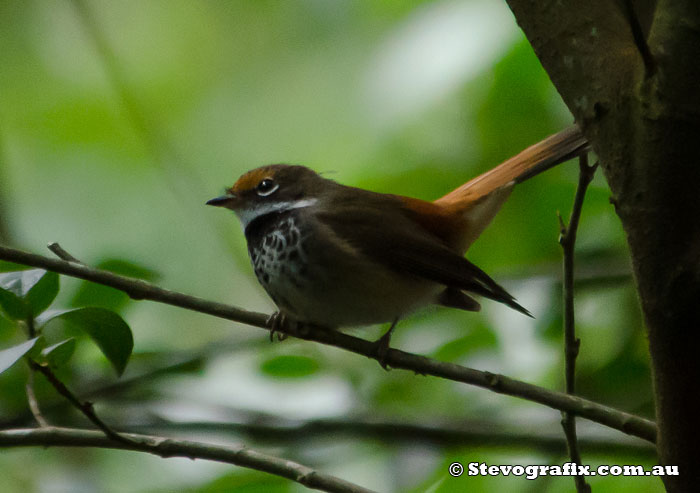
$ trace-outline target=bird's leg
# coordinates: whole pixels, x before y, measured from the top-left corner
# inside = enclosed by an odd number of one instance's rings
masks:
[[[377,340],[373,344],[373,349],[376,354],[378,362],[384,369],[388,371],[389,369],[387,365],[386,360],[390,346],[390,342],[392,334],[399,319],[398,320],[398,316],[392,323],[389,329]]]
[[[285,340],[288,336],[288,334],[284,332],[289,329],[290,322],[287,316],[281,311],[277,311],[270,315],[267,320],[266,323],[270,330],[270,341],[273,342],[275,333],[277,333],[277,337],[278,341]]]

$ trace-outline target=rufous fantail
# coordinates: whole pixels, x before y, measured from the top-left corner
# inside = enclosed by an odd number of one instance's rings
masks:
[[[336,183],[303,166],[282,164],[264,166],[245,173],[221,196],[206,203],[235,211],[243,226],[250,256],[257,278],[279,309],[272,328],[291,321],[331,329],[389,322],[393,325],[377,343],[380,354],[386,354],[391,333],[397,321],[423,306],[434,304],[478,312],[480,305],[471,295],[477,295],[500,302],[526,315],[531,315],[512,296],[483,271],[465,258],[464,254],[492,220],[508,197],[514,185],[548,168],[586,152],[590,146],[578,128],[573,126],[534,145],[433,202],[392,194],[379,193]]]

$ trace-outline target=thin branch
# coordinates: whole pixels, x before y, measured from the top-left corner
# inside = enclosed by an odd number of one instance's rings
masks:
[[[656,62],[651,52],[633,4],[633,0],[623,0],[625,14],[629,23],[633,37],[634,42],[642,58],[644,65],[647,78],[651,76],[656,72]]]
[[[330,475],[322,473],[298,463],[264,454],[244,447],[220,446],[189,441],[134,434],[126,434],[127,442],[114,442],[98,431],[59,428],[41,428],[39,429],[19,429],[0,431],[0,446],[6,447],[47,446],[88,447],[129,450],[150,453],[164,458],[177,457],[208,460],[236,465],[272,474],[292,480],[309,488],[328,492],[349,493],[371,493],[371,490]]]
[[[560,236],[559,241],[563,251],[563,282],[562,286],[564,303],[564,322],[565,370],[566,392],[571,395],[575,394],[575,363],[579,352],[580,342],[575,333],[574,300],[574,255],[577,230],[587,187],[593,178],[598,165],[588,166],[588,156],[584,154],[579,159],[579,179],[568,227],[564,223],[559,214]],[[582,464],[581,456],[578,444],[575,419],[575,415],[569,412],[564,412],[562,422],[570,458],[575,464]],[[584,476],[575,475],[574,479],[577,491],[581,493],[589,493],[591,490]]]
[[[656,441],[656,427],[655,422],[578,397],[547,389],[501,375],[477,370],[409,353],[392,348],[387,352],[386,361],[392,368],[409,370],[424,375],[430,375],[484,388],[496,392],[536,402],[561,411],[567,411],[590,420],[652,442]],[[49,270],[116,288],[123,291],[135,299],[147,299],[164,303],[269,330],[266,323],[269,317],[264,314],[253,312],[164,289],[147,282],[88,267],[84,265],[53,259],[0,245],[0,259]],[[290,335],[343,349],[373,359],[377,358],[371,342],[336,331],[326,331],[308,327],[301,334],[290,331]]]
[[[56,390],[61,395],[65,398],[95,425],[104,432],[107,437],[113,440],[122,442],[129,441],[113,430],[97,416],[90,402],[81,402],[53,372],[48,366],[42,365],[29,358],[27,360],[30,370],[30,378],[27,384],[27,394],[30,410],[41,426],[48,425],[41,415],[33,390],[33,372],[41,372],[47,380]],[[36,337],[36,330],[33,316],[29,316],[26,321],[29,338]],[[49,248],[55,247],[58,252],[65,252],[66,255],[75,260],[56,243],[53,243]]]
[[[25,389],[30,410],[32,415],[40,427],[46,427],[50,425],[43,416],[34,391],[34,372],[33,368],[30,368],[25,386]]]
[[[48,423],[43,416],[39,407],[37,399],[34,390],[34,375],[35,369],[30,360],[29,362],[29,372],[25,386],[28,404],[32,415],[39,425],[43,427],[48,426]],[[29,339],[36,337],[36,330],[33,316],[30,316],[24,321],[26,326]]]
[[[159,416],[146,416],[134,414],[135,420],[123,421],[121,427],[132,430],[163,430],[181,432],[214,433],[218,436],[228,433],[267,443],[293,445],[324,437],[333,437],[336,441],[346,436],[351,439],[377,439],[386,443],[419,444],[442,447],[463,447],[467,446],[516,448],[550,454],[565,455],[567,451],[565,439],[560,434],[554,433],[551,427],[530,426],[524,425],[517,428],[498,422],[488,422],[442,421],[438,423],[429,423],[380,420],[370,418],[293,420],[264,415],[257,419],[251,417],[242,422],[226,421],[175,421]],[[620,455],[655,458],[655,447],[651,444],[630,438],[622,440],[590,435],[578,439],[592,453],[603,455]]]
[[[88,402],[81,402],[58,378],[48,366],[41,365],[31,360],[28,360],[31,370],[42,373],[47,380],[56,390],[60,394],[64,397],[87,418],[94,424],[111,440],[121,443],[135,445],[130,439],[116,432],[99,418],[95,412],[92,403]]]
[[[47,248],[51,251],[58,257],[63,260],[71,262],[82,263],[82,262],[73,256],[64,249],[57,242],[53,242],[49,244],[48,243]]]

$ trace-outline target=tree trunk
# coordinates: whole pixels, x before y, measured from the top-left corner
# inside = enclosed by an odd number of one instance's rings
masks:
[[[659,463],[679,466],[680,476],[663,478],[668,491],[692,491],[697,488],[700,468],[700,429],[697,425],[697,384],[700,378],[700,359],[695,341],[700,324],[700,118],[700,2],[696,0],[659,0],[655,10],[652,1],[637,2],[639,12],[649,14],[650,23],[633,12],[632,1],[588,0],[506,0],[546,70],[595,149],[612,192],[612,201],[626,233],[634,267],[635,279],[647,327],[654,377]]]

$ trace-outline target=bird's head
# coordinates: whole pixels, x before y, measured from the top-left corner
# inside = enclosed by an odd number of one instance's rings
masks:
[[[236,213],[244,228],[252,221],[258,217],[274,212],[282,212],[288,210],[310,206],[316,203],[322,190],[323,183],[328,181],[310,169],[300,165],[273,164],[254,169],[243,174],[230,188],[226,189],[225,194],[210,200],[206,204],[230,209]]]

